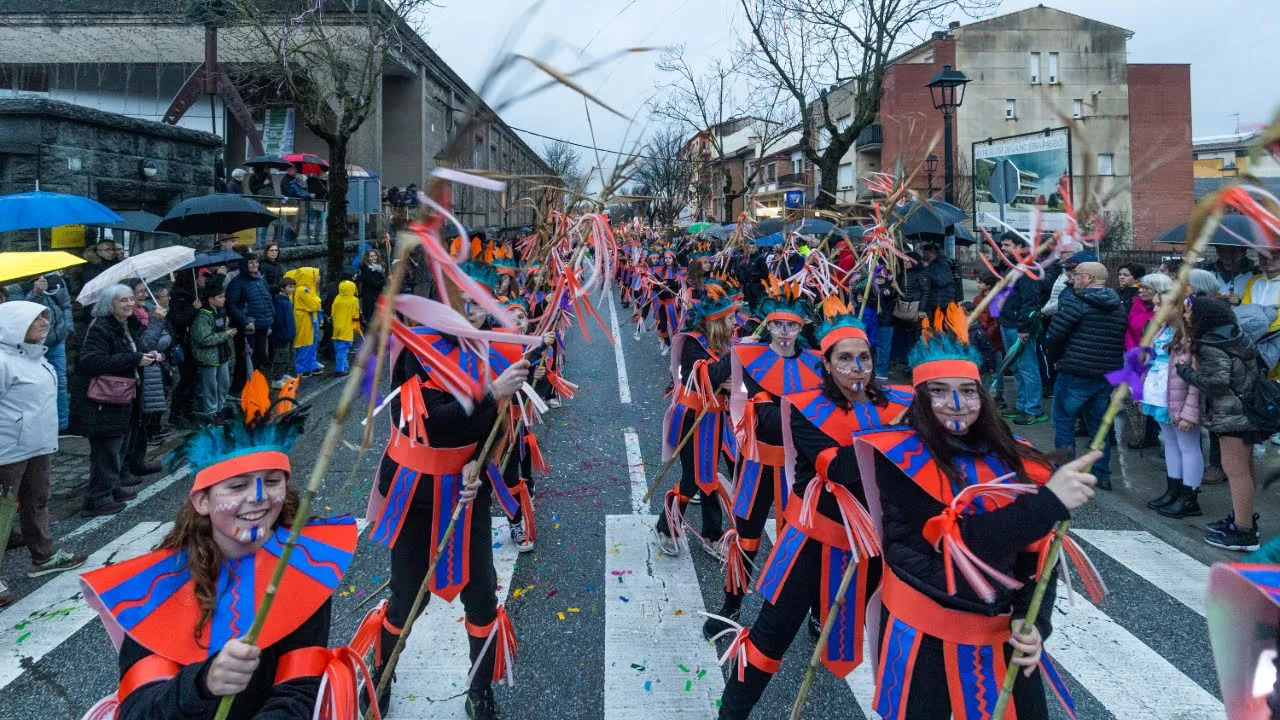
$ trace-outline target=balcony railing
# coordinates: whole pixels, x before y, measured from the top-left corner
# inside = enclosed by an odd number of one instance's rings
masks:
[[[858,150],[871,150],[881,148],[883,143],[883,134],[882,127],[879,123],[875,123],[864,128],[859,134],[856,140],[856,146]]]
[[[806,187],[808,180],[806,174],[802,173],[794,173],[790,174],[785,174],[778,177],[778,187]]]

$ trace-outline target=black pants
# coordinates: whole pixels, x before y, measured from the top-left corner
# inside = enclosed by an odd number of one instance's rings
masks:
[[[195,410],[195,397],[197,381],[197,367],[193,355],[188,351],[179,365],[178,381],[171,398],[171,407],[170,418],[190,418]]]
[[[146,453],[150,436],[142,422],[136,422],[130,429],[125,447],[124,462],[123,468],[137,475],[146,463]]]
[[[723,533],[723,513],[718,497],[702,493],[701,511],[702,517],[702,536],[710,541],[718,540]],[[682,496],[691,498],[702,492],[695,479],[696,456],[693,437],[680,449],[681,478],[678,491]],[[681,428],[681,439],[691,431],[698,414],[694,411],[686,411]],[[657,528],[660,533],[670,536],[671,531],[664,512],[659,517]],[[721,450],[717,447],[715,468],[719,468]],[[682,500],[680,506],[682,513],[689,503]]]
[[[516,440],[516,446],[512,449],[506,465],[502,470],[502,476],[505,484],[508,488],[513,490],[518,487],[522,478],[526,480],[527,489],[531,495],[534,487],[532,475],[532,456],[525,443],[526,431],[521,430]],[[523,511],[518,505],[515,515],[511,520],[512,525],[523,522]]]
[[[948,720],[952,717],[942,640],[922,633],[922,638],[915,662],[908,694],[908,704],[902,720]],[[1012,699],[1018,720],[1047,720],[1048,714],[1046,697],[1039,668],[1029,677],[1024,677],[1019,671],[1012,692]],[[882,644],[888,624],[888,611],[882,607],[880,624]],[[1007,644],[1002,645],[1007,663],[1012,654],[1012,647]],[[1004,680],[1002,675],[996,682]]]
[[[386,621],[398,628],[404,627],[435,550],[431,538],[432,501],[434,490],[432,477],[424,476],[420,481],[391,554],[390,596]],[[491,492],[486,489],[474,500],[470,530],[470,552],[469,581],[459,594],[467,621],[474,625],[483,626],[493,622],[497,614],[497,576],[493,561],[491,509]],[[498,643],[492,642],[472,681],[472,689],[486,688],[492,683],[495,652]],[[398,639],[384,628],[382,632],[382,654],[378,664],[382,665],[389,657]],[[468,636],[470,643],[470,660],[475,664],[486,639]],[[424,611],[432,599],[429,593],[419,611]]]
[[[124,467],[126,446],[129,435],[105,437],[90,437],[90,470],[89,485],[85,495],[85,508],[100,507],[113,501],[113,492],[119,489],[120,477]]]
[[[266,375],[270,365],[271,359],[269,348],[267,328],[255,326],[255,330],[250,332],[241,327],[235,338],[235,354],[231,385],[231,392],[238,395],[247,381],[250,373],[248,351],[252,352],[251,362],[254,369],[261,370]]]

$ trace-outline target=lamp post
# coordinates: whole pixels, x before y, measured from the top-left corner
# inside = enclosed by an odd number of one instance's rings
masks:
[[[954,205],[953,173],[954,153],[952,131],[952,117],[954,110],[962,105],[965,85],[970,81],[962,72],[953,69],[951,65],[944,65],[942,70],[926,84],[930,91],[933,107],[942,113],[944,124],[944,200]]]
[[[937,168],[938,160],[937,154],[929,154],[926,159],[927,189],[927,197],[932,200],[933,194],[933,179]]]

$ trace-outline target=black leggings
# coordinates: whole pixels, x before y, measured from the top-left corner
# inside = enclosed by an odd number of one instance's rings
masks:
[[[387,622],[396,627],[403,629],[435,550],[430,541],[433,492],[433,477],[422,476],[391,554],[390,600],[387,611]],[[467,621],[475,626],[485,626],[493,622],[497,614],[497,577],[493,561],[491,507],[490,491],[485,489],[475,498],[470,529],[469,581],[459,594]],[[496,641],[490,647],[471,684],[473,690],[488,687],[492,681]],[[390,655],[397,639],[396,634],[388,632],[384,626],[382,633],[382,654],[377,664],[382,665]],[[468,636],[470,643],[470,658],[474,666],[486,639]],[[420,613],[426,609],[432,598],[429,593],[420,609]]]
[[[702,535],[709,541],[718,540],[723,533],[723,513],[718,496],[702,493],[701,511],[702,517]],[[691,498],[702,491],[697,483],[695,470],[696,464],[694,439],[690,438],[680,450],[681,477],[679,487],[680,496]],[[681,439],[690,432],[698,415],[697,411],[686,411],[681,428]],[[670,536],[671,532],[664,512],[660,514],[657,526],[658,532]],[[722,452],[717,443],[716,458],[716,468],[718,469]],[[688,505],[688,501],[681,501],[680,506],[682,514]]]

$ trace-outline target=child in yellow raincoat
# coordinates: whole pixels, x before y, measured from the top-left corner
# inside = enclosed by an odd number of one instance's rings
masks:
[[[316,359],[316,348],[320,332],[320,319],[321,301],[318,291],[319,269],[311,267],[301,267],[288,272],[285,277],[293,279],[297,285],[292,298],[296,329],[294,344],[296,352],[296,370],[299,376],[318,373],[324,368]]]
[[[344,280],[339,283],[338,295],[331,304],[331,317],[333,325],[332,341],[335,354],[334,376],[344,376],[349,372],[348,355],[356,334],[361,332],[360,325],[360,303],[356,296],[356,284],[349,280]]]

